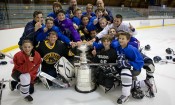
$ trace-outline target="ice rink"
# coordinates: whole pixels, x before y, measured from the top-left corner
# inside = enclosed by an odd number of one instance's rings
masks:
[[[33,102],[26,102],[20,94],[19,91],[10,91],[9,86],[9,85],[6,81],[6,87],[3,91],[2,96],[2,105],[32,105],[30,104],[37,105],[117,105],[117,99],[121,94],[121,88],[120,86],[113,89],[107,93],[103,93],[105,92],[100,88],[97,88],[97,90],[91,93],[85,93],[87,94],[75,92],[74,86],[66,89],[56,88],[52,88],[49,90],[45,88],[42,84],[35,84],[35,91],[33,95],[32,93],[32,98],[33,96],[34,100]],[[158,92],[154,98],[150,98],[144,97],[143,99],[139,100],[130,97],[129,101],[124,104],[125,105],[175,105],[175,90],[174,92],[175,86],[175,64],[167,63],[169,64],[164,64],[156,63],[155,65],[156,67],[155,74],[154,74]],[[152,47],[150,51],[144,51],[145,54],[152,58],[155,56],[159,56],[163,59],[165,59],[165,56],[169,56],[165,51],[166,48],[171,48],[175,50],[175,26],[165,26],[167,27],[150,28],[146,29],[142,29],[136,30],[139,32],[138,33],[135,37],[139,40],[142,47],[143,47],[148,44]],[[11,77],[11,73],[13,66],[14,65],[9,62],[12,60],[6,57],[5,60],[9,63],[6,65],[0,65],[0,79],[4,78],[6,80],[12,79]],[[138,79],[145,79],[145,70],[143,69],[141,74]],[[16,49],[14,50],[7,53],[7,54],[11,53],[10,54],[14,55],[20,49]],[[173,60],[169,60],[170,63]]]

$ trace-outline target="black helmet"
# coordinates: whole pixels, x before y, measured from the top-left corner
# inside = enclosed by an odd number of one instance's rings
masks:
[[[151,48],[149,44],[145,46],[145,50],[150,50],[150,48]]]
[[[167,54],[172,54],[173,53],[173,49],[169,48],[168,48],[165,50]]]
[[[157,56],[153,57],[153,59],[154,63],[158,63],[161,59],[162,60],[160,56]]]

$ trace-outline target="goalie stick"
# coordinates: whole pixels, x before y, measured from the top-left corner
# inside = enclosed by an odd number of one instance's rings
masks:
[[[42,72],[41,71],[39,75],[47,79],[60,86],[64,88],[70,87],[69,86],[69,84],[68,83],[64,83],[61,81],[51,76],[46,73]]]

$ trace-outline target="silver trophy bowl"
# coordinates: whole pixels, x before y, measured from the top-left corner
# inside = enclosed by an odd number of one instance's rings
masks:
[[[80,56],[80,60],[78,65],[75,64],[76,68],[75,66],[77,72],[76,77],[77,77],[77,81],[75,86],[75,90],[81,93],[87,93],[95,91],[96,89],[95,83],[93,81],[93,77],[92,68],[91,70],[89,65],[81,65],[81,63],[87,63],[88,60],[87,57],[86,53],[89,49],[87,45],[85,44],[83,44],[77,48],[81,51]]]

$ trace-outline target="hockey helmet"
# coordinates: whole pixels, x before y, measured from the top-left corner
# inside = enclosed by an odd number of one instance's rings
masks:
[[[151,46],[149,44],[144,47],[146,49],[144,50],[148,50],[147,51],[151,49]]]
[[[168,48],[165,50],[167,54],[172,54],[173,53],[173,49],[169,48]]]
[[[157,63],[161,60],[163,59],[159,56],[156,56],[154,57],[153,58],[154,63]]]
[[[175,62],[175,58],[173,58],[172,61]]]

